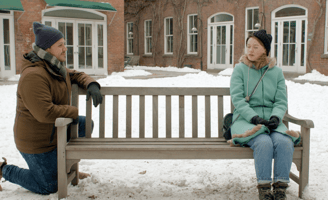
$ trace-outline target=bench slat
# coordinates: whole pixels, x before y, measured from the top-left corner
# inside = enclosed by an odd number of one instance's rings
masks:
[[[139,100],[139,138],[144,138],[145,136],[145,97],[144,95],[140,95]]]
[[[92,108],[92,98],[90,97],[88,101],[86,103],[86,131],[85,133],[87,138],[91,138],[91,131],[92,133],[91,129],[92,130],[91,126]]]
[[[73,84],[72,87],[72,103],[71,101],[72,106],[74,106],[78,108],[79,108],[79,96],[78,92],[79,88],[77,84]],[[71,138],[77,138],[78,136],[78,131],[77,126],[78,128],[77,124],[73,124],[75,125],[71,125]]]
[[[185,130],[185,112],[184,97],[183,95],[179,95],[179,138],[184,138]]]
[[[211,120],[210,103],[210,97],[211,96],[207,95],[205,97],[205,136],[206,138],[210,138],[211,136]]]
[[[104,138],[105,136],[105,110],[106,95],[105,97],[103,94],[102,99],[103,97],[102,102],[99,106],[100,106],[99,109],[99,138]]]
[[[218,96],[218,132],[219,138],[223,138],[223,114],[224,116],[223,111],[224,111],[223,108],[224,110],[223,103],[223,96]]]
[[[126,95],[126,138],[131,138],[132,130],[132,96],[130,95]]]
[[[158,116],[158,95],[154,95],[153,98],[153,104],[152,108],[153,112],[153,138],[158,138],[158,119],[159,121]]]
[[[171,95],[166,95],[166,138],[171,138],[172,133],[171,132],[172,129],[170,128],[172,127],[171,124],[172,120],[171,122]]]
[[[119,96],[115,95],[113,97],[113,138],[118,138],[118,119],[119,121],[118,116],[118,97]]]
[[[192,98],[192,137],[194,138],[198,138],[198,100],[197,95],[193,95]]]

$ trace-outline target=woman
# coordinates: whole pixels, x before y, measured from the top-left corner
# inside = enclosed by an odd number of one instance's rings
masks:
[[[300,136],[298,132],[288,131],[282,120],[287,109],[287,96],[284,76],[282,71],[279,67],[275,66],[275,59],[268,57],[272,40],[272,36],[264,30],[259,30],[247,38],[246,43],[247,53],[240,58],[240,63],[235,66],[231,79],[231,84],[230,89],[232,101],[235,107],[233,116],[233,120],[237,119],[231,128],[232,140],[228,141],[233,145],[248,146],[254,151],[255,168],[257,177],[259,194],[259,199],[286,199],[286,191],[289,181],[289,174],[291,167],[294,149],[294,144],[298,144],[300,140]],[[274,159],[274,175],[273,182],[271,177],[272,167],[272,159]],[[259,83],[252,96],[251,94],[258,82]],[[273,183],[273,191],[271,191],[271,183]],[[262,76],[264,78],[259,82]]]

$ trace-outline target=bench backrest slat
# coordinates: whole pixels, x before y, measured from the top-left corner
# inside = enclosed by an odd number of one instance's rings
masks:
[[[197,95],[192,95],[192,137],[194,138],[198,138],[198,99]]]
[[[139,138],[145,138],[145,97],[144,95],[140,95],[139,100]]]
[[[171,95],[166,95],[166,138],[170,138],[172,137],[172,133],[171,128],[172,127],[171,122],[172,124],[171,115],[172,117],[171,110]]]
[[[126,95],[126,138],[131,138],[132,134],[132,96],[130,95]]]
[[[105,108],[106,97],[104,94],[102,97],[103,99],[103,103],[99,105],[99,138],[104,138],[105,136],[105,112],[106,106]]]
[[[224,104],[223,100],[223,96],[218,96],[218,120],[219,122],[223,122],[223,111],[224,107],[223,104]],[[223,123],[218,123],[218,130],[222,130],[223,126]],[[223,136],[223,131],[219,131],[219,138],[222,138]]]
[[[119,121],[118,114],[118,107],[119,109],[118,102],[118,95],[113,95],[113,138],[118,138],[118,119]]]
[[[72,106],[74,106],[78,108],[79,108],[79,89],[77,84],[73,84],[72,87],[72,98],[71,102]],[[77,124],[73,125],[71,125],[71,138],[74,139],[78,137],[78,133]]]
[[[185,132],[185,117],[184,119],[185,113],[185,105],[184,100],[185,100],[183,95],[179,95],[179,138],[184,138]]]
[[[153,125],[153,138],[158,138],[158,132],[159,130],[158,125],[158,121],[159,117],[158,119],[159,114],[158,109],[158,95],[154,95],[152,100],[153,100],[152,110],[153,112],[153,123],[152,121]]]
[[[205,136],[206,138],[210,138],[211,136],[211,121],[210,104],[210,97],[209,95],[205,95]]]
[[[91,132],[92,128],[91,128],[92,112],[92,98],[90,97],[88,101],[86,103],[86,138],[91,138]]]

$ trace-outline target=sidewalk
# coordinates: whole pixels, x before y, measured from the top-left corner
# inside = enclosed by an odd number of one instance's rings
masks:
[[[194,74],[199,72],[180,72],[170,71],[152,70],[144,70],[150,73],[151,73],[151,75],[145,76],[143,76],[123,77],[126,79],[147,79],[158,78],[173,77],[182,76],[188,74]],[[303,74],[292,73],[288,72],[285,72],[284,75],[286,80],[289,80],[294,82],[303,84],[305,83],[309,83],[316,84],[324,86],[328,86],[328,82],[315,81],[301,80],[296,80],[294,79]],[[0,80],[0,86],[3,85],[9,85],[16,84],[19,82],[17,81]],[[211,74],[214,76],[218,76],[218,73],[223,70],[214,69],[216,70],[209,70],[205,71],[209,74]],[[104,78],[104,76],[92,76],[95,80],[99,79]]]

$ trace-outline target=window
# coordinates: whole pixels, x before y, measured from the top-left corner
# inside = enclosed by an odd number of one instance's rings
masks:
[[[133,22],[129,22],[128,24],[127,22],[127,30],[126,28],[127,36],[127,53],[128,55],[132,55],[133,53]]]
[[[173,54],[173,18],[167,18],[165,19],[164,28],[164,42],[165,54]]]
[[[187,41],[188,54],[196,54],[198,50],[197,46],[198,42],[198,38],[197,21],[197,15],[189,15],[188,18],[188,43]]]
[[[325,41],[324,50],[324,54],[328,54],[328,7],[327,5],[326,7],[326,14],[325,29]],[[328,0],[327,0],[326,4],[326,6],[328,2]]]
[[[260,23],[259,18],[259,9],[257,8],[246,8],[246,31],[245,36],[246,38],[251,34],[258,30],[258,27],[255,27],[256,22],[257,23]]]
[[[152,21],[150,20],[146,20],[145,23],[145,31],[144,29],[145,35],[145,54],[152,54]]]

